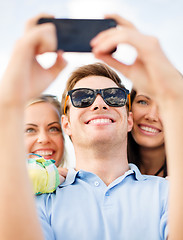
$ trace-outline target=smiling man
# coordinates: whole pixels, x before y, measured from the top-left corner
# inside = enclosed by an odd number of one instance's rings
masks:
[[[129,168],[127,160],[126,148],[127,132],[131,130],[133,123],[131,113],[129,113],[126,107],[129,91],[125,89],[116,73],[105,65],[99,64],[87,65],[80,68],[73,73],[68,81],[67,86],[62,99],[62,110],[65,104],[65,114],[62,115],[62,126],[66,133],[70,136],[74,146],[77,161],[76,162],[76,169],[82,169],[88,171],[92,171],[104,180],[107,185],[111,183],[115,179],[121,175]],[[122,163],[121,169],[117,166]],[[70,89],[72,85],[74,89]],[[121,157],[123,157],[123,161],[121,161]],[[102,164],[105,163],[105,168]],[[96,89],[102,89],[97,91]]]
[[[166,239],[167,233],[166,223],[167,221],[167,198],[168,190],[167,181],[163,179],[150,176],[142,176],[136,166],[132,164],[128,165],[127,154],[127,134],[131,129],[133,124],[132,117],[132,113],[128,111],[128,97],[129,92],[122,84],[116,73],[104,64],[96,63],[78,68],[71,76],[68,81],[62,100],[62,105],[64,113],[62,116],[62,126],[64,131],[71,139],[75,150],[76,160],[76,168],[69,170],[66,181],[57,188],[55,194],[38,196],[37,201],[39,213],[45,235],[45,239],[59,239],[61,235],[65,239],[116,239]]]

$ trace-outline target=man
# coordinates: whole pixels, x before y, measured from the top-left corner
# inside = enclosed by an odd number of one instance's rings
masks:
[[[65,184],[59,187],[54,195],[41,195],[37,200],[39,215],[46,239],[167,239],[167,183],[164,179],[142,176],[135,166],[128,166],[126,155],[126,136],[132,125],[131,115],[127,111],[125,104],[127,92],[123,87],[120,91],[118,82],[111,80],[110,76],[95,74],[81,77],[73,86],[68,87],[73,90],[66,99],[66,114],[62,118],[63,129],[70,136],[74,146],[77,160],[76,169],[69,171]],[[0,87],[0,104],[1,108],[0,129],[1,162],[0,175],[0,189],[3,193],[0,202],[1,211],[0,224],[0,239],[43,239],[42,233],[36,213],[26,169],[22,131],[23,127],[23,115],[24,103],[32,97],[36,96],[49,85],[66,64],[60,52],[54,66],[48,70],[41,68],[35,59],[36,54],[54,50],[56,46],[55,29],[50,23],[43,26],[35,26],[36,19],[29,21],[26,33],[17,45]],[[159,106],[165,128],[165,132],[170,180],[169,233],[169,238],[182,239],[183,235],[182,228],[183,217],[182,194],[182,185],[183,181],[182,172],[183,167],[181,141],[183,135],[182,124],[183,114],[181,107],[183,103],[182,92],[183,88],[182,77],[166,58],[155,39],[141,34],[128,22],[118,16],[112,16],[123,27],[104,31],[91,42],[94,54],[129,77],[139,89],[146,89],[155,97]],[[128,42],[138,50],[138,57],[134,65],[128,66],[116,61],[110,54],[112,50],[118,43]],[[78,88],[85,88],[78,94]],[[19,92],[15,91],[19,85]],[[5,128],[5,124],[10,127]]]
[[[109,68],[105,65],[101,64],[91,64],[79,68],[72,74],[67,83],[67,88],[63,96],[62,102],[62,106],[65,106],[65,115],[62,116],[62,126],[65,133],[69,135],[72,141],[75,150],[76,160],[76,170],[70,169],[65,182],[57,189],[55,194],[49,195],[43,195],[37,198],[39,214],[43,227],[45,235],[45,239],[51,239],[63,237],[63,239],[156,239],[166,239],[167,233],[166,220],[167,222],[167,203],[168,195],[167,181],[160,178],[146,177],[142,176],[137,168],[133,165],[129,166],[127,158],[127,133],[131,130],[133,122],[131,112],[128,114],[128,108],[126,107],[128,92],[122,85],[118,76]]]

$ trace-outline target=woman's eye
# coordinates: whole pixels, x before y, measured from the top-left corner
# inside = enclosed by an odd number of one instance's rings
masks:
[[[139,100],[138,103],[143,105],[147,105],[148,104],[147,101],[143,100]]]
[[[52,127],[48,130],[51,132],[60,132],[60,129],[57,127]]]
[[[29,128],[24,131],[27,133],[34,133],[35,131],[35,129],[31,128]]]

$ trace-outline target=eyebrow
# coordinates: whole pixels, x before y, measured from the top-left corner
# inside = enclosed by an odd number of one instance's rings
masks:
[[[54,121],[56,122],[52,122],[47,125],[49,126],[53,124],[59,124],[60,126],[60,122]]]
[[[30,123],[25,124],[28,125],[30,125],[36,127],[38,127],[38,125]]]
[[[60,126],[60,122],[55,121],[50,123],[47,125],[49,126],[53,124],[59,124]],[[33,127],[38,127],[38,125],[31,123],[27,123],[26,125],[35,126]]]
[[[145,95],[141,94],[142,95],[138,95],[135,97],[144,97],[150,100],[151,98]]]

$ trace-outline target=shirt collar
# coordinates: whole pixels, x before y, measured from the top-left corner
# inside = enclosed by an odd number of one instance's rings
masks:
[[[59,187],[63,187],[69,185],[71,185],[75,180],[77,173],[78,172],[74,169],[73,168],[69,169],[67,174],[66,179],[63,183],[59,185]]]
[[[82,170],[80,171],[76,171],[76,170],[72,168],[68,170],[68,175],[67,173],[66,179],[63,183],[58,186],[60,187],[64,187],[68,185],[70,185],[74,182],[77,175],[78,174],[82,171],[83,173],[86,172]],[[129,165],[130,170],[129,170],[122,176],[125,177],[129,175],[134,173],[134,175],[136,179],[136,180],[141,181],[145,180],[148,178],[144,176],[146,175],[142,175],[139,170],[137,166],[131,163]]]
[[[145,180],[148,178],[146,176],[141,174],[137,166],[131,163],[129,165],[130,170],[134,172],[134,177],[135,175],[136,180],[141,181]]]

